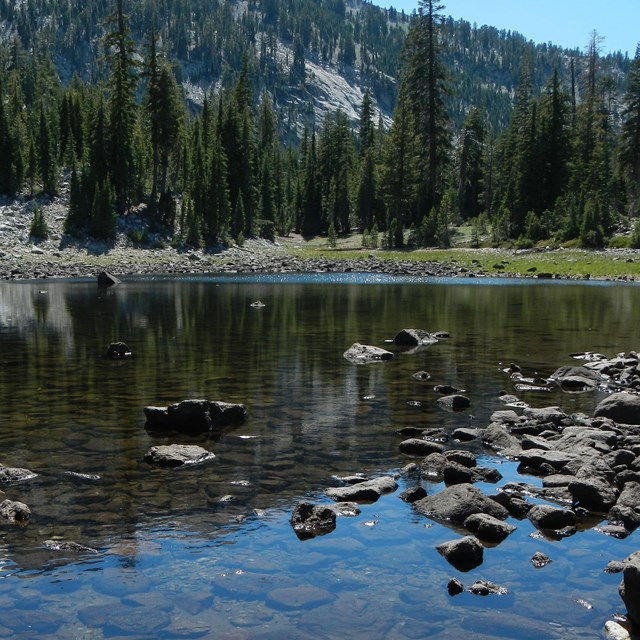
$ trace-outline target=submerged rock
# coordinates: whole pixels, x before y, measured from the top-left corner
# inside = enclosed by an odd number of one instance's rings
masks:
[[[381,348],[369,345],[364,345],[359,343],[355,343],[343,354],[344,358],[355,364],[364,364],[389,360],[395,357],[393,353]]]
[[[98,550],[78,543],[73,541],[57,540],[48,539],[44,541],[43,546],[50,550],[59,551],[69,551],[75,553],[86,553],[97,554]]]
[[[168,467],[176,467],[184,465],[198,464],[211,461],[216,455],[197,445],[183,445],[173,444],[171,445],[161,445],[151,447],[145,455],[145,461],[161,466]]]
[[[198,399],[187,400],[165,407],[156,407],[150,406],[143,408],[147,421],[145,427],[152,430],[174,430],[187,433],[197,433],[221,431],[223,427],[242,423],[246,418],[246,410],[244,405]]]
[[[475,595],[485,596],[492,595],[504,595],[508,593],[507,589],[487,580],[478,580],[469,588],[469,592]]]

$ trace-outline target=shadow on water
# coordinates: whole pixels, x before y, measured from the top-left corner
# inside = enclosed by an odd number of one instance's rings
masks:
[[[526,523],[497,549],[486,550],[484,564],[463,580],[486,578],[509,586],[508,596],[483,599],[466,593],[452,600],[445,592],[452,569],[435,551],[435,546],[456,534],[419,517],[394,494],[364,508],[359,518],[340,518],[333,534],[300,544],[288,523],[292,505],[302,497],[323,501],[323,489],[337,484],[334,476],[389,473],[410,461],[398,451],[400,427],[485,427],[502,391],[514,393],[514,383],[503,370],[514,361],[527,376],[546,377],[581,350],[612,354],[638,348],[633,322],[640,309],[640,290],[635,286],[396,279],[374,275],[313,275],[126,279],[123,285],[104,291],[91,282],[0,283],[0,463],[38,472],[34,480],[4,487],[6,497],[28,503],[33,517],[25,528],[1,522],[0,610],[19,612],[0,624],[0,634],[28,637],[29,628],[54,637],[77,637],[97,630],[105,636],[188,637],[432,637],[592,637],[622,604],[617,600],[617,578],[601,575],[608,560],[629,554],[632,542],[612,540],[591,530],[563,542],[536,540]],[[246,404],[248,421],[218,438],[146,432],[143,407],[199,397]],[[154,468],[143,460],[150,445],[195,442],[218,456],[211,464],[171,470]],[[384,343],[407,327],[449,331],[451,337],[416,353]],[[557,392],[523,396],[531,406],[560,405],[567,413],[590,412],[601,397]],[[394,360],[368,366],[351,365],[341,355],[355,341],[394,350]],[[436,406],[438,383],[465,389],[472,403],[468,412],[449,413]],[[73,540],[99,551],[95,554],[58,553],[43,546],[48,539]],[[116,363],[104,357],[108,344],[120,340],[127,342],[134,357]],[[555,558],[542,572],[532,569],[528,558],[540,547]],[[518,479],[515,465],[488,457],[506,479]],[[39,613],[34,619],[20,612],[33,604]],[[428,382],[413,377],[418,370],[430,372]],[[575,603],[592,598],[592,609]],[[419,480],[405,478],[401,490]],[[73,592],[73,604],[61,597]],[[430,493],[441,487],[425,483]]]

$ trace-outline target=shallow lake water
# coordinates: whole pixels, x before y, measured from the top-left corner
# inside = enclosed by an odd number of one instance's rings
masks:
[[[324,489],[338,484],[334,477],[362,472],[370,476],[394,473],[413,460],[398,452],[402,427],[485,427],[492,412],[502,407],[500,392],[514,393],[534,407],[557,405],[568,413],[591,413],[602,394],[520,393],[504,368],[517,362],[525,375],[541,379],[573,361],[571,353],[593,351],[609,356],[639,348],[640,287],[620,284],[493,280],[428,280],[349,274],[319,275],[138,278],[104,291],[92,280],[0,283],[0,464],[34,470],[37,478],[2,488],[8,498],[25,502],[33,514],[24,528],[0,520],[0,637],[101,638],[523,638],[602,638],[604,623],[625,610],[616,590],[621,576],[604,574],[604,566],[637,550],[636,534],[622,541],[605,536],[594,527],[557,542],[539,538],[528,521],[509,520],[519,528],[502,545],[486,549],[482,566],[460,574],[437,553],[434,547],[461,534],[418,515],[397,494],[421,481],[410,475],[399,480],[400,490],[362,508],[360,516],[339,518],[334,533],[300,542],[288,521],[299,500],[325,502]],[[245,403],[248,421],[220,437],[151,434],[145,430],[144,405],[168,405],[189,397]],[[198,443],[218,456],[211,464],[169,470],[152,467],[143,458],[150,445],[175,443]],[[414,352],[384,343],[408,327],[449,332],[450,338]],[[518,475],[515,465],[473,445],[450,442],[450,447],[471,449],[485,466],[497,466],[504,480],[480,488],[492,493],[509,480],[540,481]],[[384,363],[356,366],[344,359],[343,353],[354,341],[389,348],[397,357]],[[471,400],[471,410],[453,414],[437,407],[436,383],[463,388]],[[447,595],[447,582],[453,576],[468,586],[480,578],[509,589],[503,596]],[[129,345],[134,357],[116,363],[105,358],[106,346],[120,339]],[[98,553],[54,551],[44,546],[46,540],[74,540]],[[536,570],[529,559],[538,550],[551,557],[552,564]],[[418,370],[431,373],[426,383],[413,377]],[[444,486],[422,481],[429,494]]]

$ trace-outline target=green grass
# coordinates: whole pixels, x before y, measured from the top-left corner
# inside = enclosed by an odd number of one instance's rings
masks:
[[[591,251],[574,248],[547,250],[518,251],[507,249],[473,249],[465,248],[398,250],[368,249],[362,248],[360,234],[353,234],[346,237],[339,237],[336,248],[329,248],[326,238],[316,238],[299,247],[288,249],[291,253],[301,258],[319,258],[335,260],[355,260],[374,255],[381,260],[431,262],[444,263],[490,274],[504,273],[516,276],[534,276],[541,273],[562,277],[610,279],[629,278],[640,278],[640,251],[636,255],[632,252]]]

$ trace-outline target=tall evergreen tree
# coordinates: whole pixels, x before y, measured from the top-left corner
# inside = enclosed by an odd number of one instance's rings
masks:
[[[123,0],[117,0],[116,14],[112,17],[113,29],[105,38],[105,44],[109,53],[111,64],[109,124],[109,135],[110,155],[109,162],[111,179],[118,213],[123,213],[129,207],[136,180],[134,156],[134,130],[136,114],[135,91],[137,80],[135,74],[134,45],[129,33],[128,20],[123,11]]]
[[[440,28],[443,20],[442,13],[444,6],[433,0],[420,0],[417,16],[413,20],[405,43],[402,81],[413,116],[415,129],[419,142],[419,165],[422,176],[419,198],[419,208],[422,215],[438,206],[444,193],[445,183],[445,168],[449,159],[450,138],[449,121],[445,100],[448,91],[445,68],[442,59],[442,46],[440,36]]]
[[[474,218],[483,211],[482,195],[484,188],[484,161],[485,153],[484,148],[487,135],[485,118],[480,109],[474,107],[469,111],[461,133],[460,154],[458,178],[458,209],[463,219]]]

